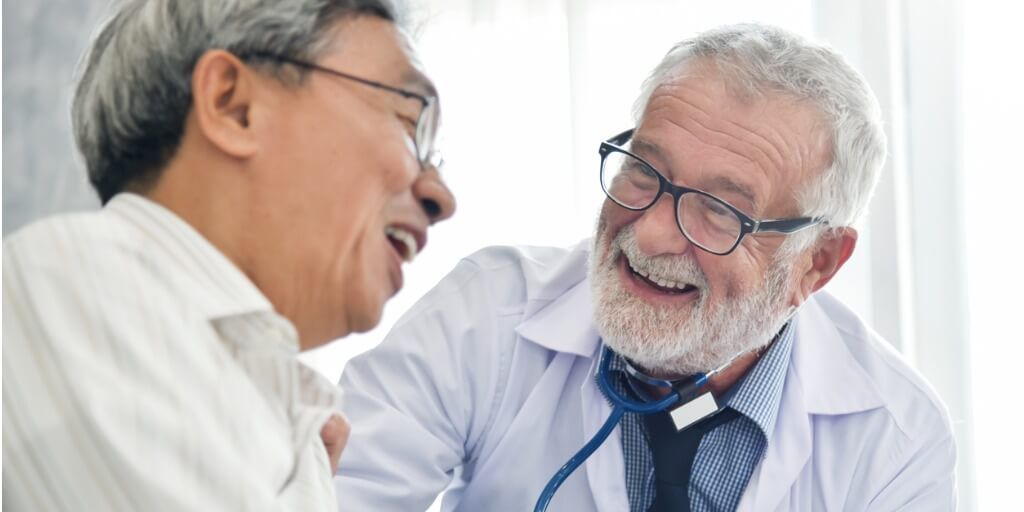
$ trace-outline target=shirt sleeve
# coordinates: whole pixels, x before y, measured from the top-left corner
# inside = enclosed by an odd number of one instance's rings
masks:
[[[425,510],[461,470],[473,459],[475,448],[490,423],[503,373],[493,300],[478,266],[468,260],[462,262],[398,322],[379,347],[349,361],[339,382],[344,394],[344,410],[353,427],[335,481],[340,510],[408,511]]]
[[[191,319],[176,316],[174,308],[154,310],[150,289],[133,285],[147,282],[142,267],[109,246],[85,251],[71,242],[75,233],[54,231],[51,240],[35,240],[26,247],[5,242],[3,262],[3,483],[6,504],[15,510],[176,510],[279,510],[277,489],[266,488],[266,478],[256,478],[260,468],[250,467],[217,417],[208,416],[212,382],[197,377],[186,354],[181,326]]]

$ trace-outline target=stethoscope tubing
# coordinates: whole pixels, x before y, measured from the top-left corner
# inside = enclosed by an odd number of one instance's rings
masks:
[[[596,451],[614,429],[621,419],[625,411],[619,407],[614,407],[612,412],[597,433],[574,455],[561,467],[549,481],[540,495],[534,509],[535,512],[544,512],[560,486],[580,465]]]
[[[693,399],[692,395],[708,381],[708,374],[699,375],[682,388],[678,389],[661,399],[653,402],[641,402],[622,395],[611,383],[609,379],[612,350],[607,347],[602,347],[599,363],[597,379],[600,390],[612,407],[612,412],[595,435],[554,474],[541,493],[535,506],[534,512],[545,512],[558,489],[566,479],[600,447],[620,421],[626,411],[640,414],[650,414],[668,410],[685,399]]]

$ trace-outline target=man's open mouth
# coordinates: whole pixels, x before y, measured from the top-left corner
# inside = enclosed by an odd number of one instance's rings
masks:
[[[631,274],[638,280],[659,291],[667,294],[680,295],[698,291],[697,287],[689,283],[679,282],[655,275],[646,271],[639,269],[627,258],[623,257]]]
[[[415,257],[419,250],[418,244],[415,235],[409,231],[400,227],[392,226],[388,226],[385,231],[386,236],[399,255],[402,260],[407,263],[411,262]]]

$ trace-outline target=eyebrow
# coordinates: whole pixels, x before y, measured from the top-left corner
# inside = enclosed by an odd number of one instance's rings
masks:
[[[722,189],[739,194],[749,201],[753,209],[758,210],[758,204],[750,188],[744,184],[738,183],[724,176],[715,176],[711,181],[711,185],[715,188]]]
[[[665,154],[657,144],[648,141],[644,139],[634,138],[630,143],[630,150],[640,156],[649,155],[653,156],[653,158],[662,162],[666,161]]]
[[[738,194],[750,202],[755,211],[758,207],[758,203],[750,187],[724,176],[714,176],[710,181],[709,185],[713,188],[717,189],[721,189]],[[660,146],[653,142],[638,138],[634,138],[631,143],[631,150],[641,156],[648,158],[645,154],[663,163],[668,161],[665,151],[662,150]],[[709,189],[704,192],[711,192]]]

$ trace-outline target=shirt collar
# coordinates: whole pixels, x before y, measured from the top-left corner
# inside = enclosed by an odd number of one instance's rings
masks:
[[[779,409],[785,377],[789,366],[794,330],[791,322],[786,325],[767,351],[762,355],[754,366],[733,390],[726,400],[726,405],[736,410],[754,422],[768,439],[773,430]]]
[[[243,272],[189,224],[174,213],[156,202],[132,193],[121,193],[112,198],[104,208],[105,214],[115,217],[136,228],[149,244],[160,249],[160,253],[151,255],[168,266],[165,273],[166,277],[182,296],[182,300],[188,300],[210,320],[258,312],[274,312],[271,303]]]

